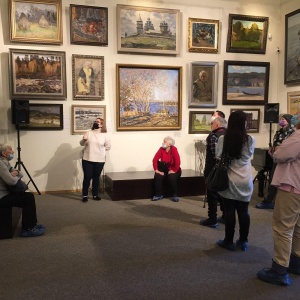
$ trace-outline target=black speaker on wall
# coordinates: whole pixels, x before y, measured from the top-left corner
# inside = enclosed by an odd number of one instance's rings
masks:
[[[279,103],[268,103],[264,105],[264,123],[278,123],[279,121]]]
[[[29,100],[12,100],[11,102],[12,120],[12,124],[20,125],[21,124],[29,124]]]

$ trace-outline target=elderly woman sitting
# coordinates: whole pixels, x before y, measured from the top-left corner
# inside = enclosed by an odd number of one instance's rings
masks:
[[[172,137],[168,136],[164,138],[162,146],[158,150],[153,159],[153,168],[155,172],[154,176],[154,180],[155,194],[151,201],[156,201],[163,198],[162,187],[163,181],[166,177],[172,190],[172,201],[177,202],[179,201],[177,188],[179,179],[181,175],[180,161],[180,157],[177,148],[173,145],[175,145],[175,141]]]

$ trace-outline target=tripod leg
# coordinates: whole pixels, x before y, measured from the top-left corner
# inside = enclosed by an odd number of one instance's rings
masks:
[[[23,163],[22,161],[21,164],[30,180],[29,182],[33,182],[32,183],[34,186],[39,195],[41,195],[41,194],[32,178],[26,168],[24,164]]]

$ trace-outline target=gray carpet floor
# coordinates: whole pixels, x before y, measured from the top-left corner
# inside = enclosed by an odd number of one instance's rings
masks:
[[[249,241],[249,252],[231,252],[215,245],[216,240],[224,238],[224,225],[220,224],[216,230],[199,225],[199,220],[207,217],[207,207],[203,209],[203,197],[181,198],[179,203],[174,203],[169,199],[153,202],[147,199],[127,201],[111,201],[106,194],[100,202],[91,200],[87,203],[82,203],[80,193],[41,195],[36,197],[39,221],[46,226],[46,235],[36,238],[19,238],[20,228],[16,231],[14,238],[0,241],[0,300],[25,299],[183,299],[299,299],[300,291],[300,276],[292,275],[294,282],[290,287],[275,286],[262,282],[256,278],[256,272],[262,268],[270,266],[273,252],[272,230],[271,225],[272,210],[260,210],[253,207],[262,199],[255,197],[256,191],[250,204],[251,222]],[[235,235],[238,239],[238,227]]]

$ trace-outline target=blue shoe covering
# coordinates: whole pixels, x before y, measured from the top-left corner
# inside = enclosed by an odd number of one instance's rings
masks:
[[[280,275],[279,275],[273,271],[269,268],[265,268],[257,272],[257,278],[265,282],[277,285],[285,286],[289,286],[293,281],[288,274]]]
[[[31,229],[27,230],[22,230],[21,233],[21,237],[35,237],[43,235],[45,231],[45,228],[37,228],[36,226]]]
[[[259,209],[274,209],[274,205],[271,201],[271,203],[262,202],[258,204],[255,206],[255,207]]]
[[[152,201],[157,201],[163,199],[163,195],[159,195],[161,196],[154,196],[152,199]]]
[[[35,228],[40,229],[45,229],[45,226],[41,224],[37,224],[36,223]]]
[[[236,241],[236,245],[240,250],[245,251],[249,250],[248,249],[248,242],[246,241],[242,242],[239,240]]]
[[[174,202],[179,202],[179,197],[175,196],[174,196],[170,199]]]
[[[236,251],[236,247],[234,243],[229,243],[223,240],[218,240],[216,244],[221,247],[231,251]]]

